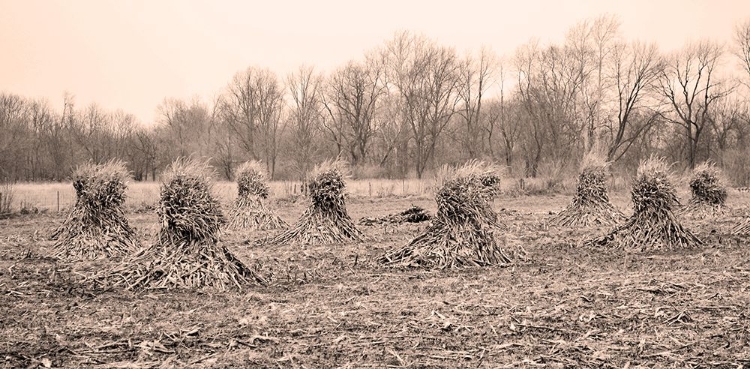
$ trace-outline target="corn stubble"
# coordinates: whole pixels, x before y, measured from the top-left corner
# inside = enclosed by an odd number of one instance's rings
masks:
[[[550,220],[550,224],[563,227],[613,226],[625,220],[625,216],[610,203],[606,186],[607,164],[603,158],[593,153],[585,155],[581,167],[575,195],[571,203],[563,210]]]
[[[493,230],[498,225],[497,215],[491,207],[491,202],[499,192],[500,178],[495,168],[482,162],[472,161],[455,170],[436,195],[438,210],[433,221],[422,234],[413,239],[409,244],[402,248],[388,253],[378,260],[384,264],[395,264],[432,269],[441,269],[468,266],[500,265],[510,263],[510,259],[496,242]]]
[[[225,222],[218,201],[211,196],[210,170],[207,164],[191,159],[184,159],[174,162],[165,175],[161,188],[159,207],[157,212],[162,225],[156,243],[113,268],[108,275],[111,285],[132,289],[211,288],[221,290],[236,287],[241,289],[245,286],[256,282],[265,283],[264,279],[234,256],[219,240],[220,229]]]
[[[266,182],[265,170],[261,163],[257,161],[250,162],[246,162],[239,166],[236,173],[238,188],[238,196],[228,213],[228,220],[226,228],[233,230],[245,229],[258,230],[270,230],[284,228],[289,226],[263,203],[269,197],[269,188]]]
[[[610,233],[598,239],[586,241],[586,245],[604,246],[629,250],[645,251],[682,249],[696,247],[702,245],[702,241],[680,224],[673,211],[679,204],[674,188],[669,178],[669,166],[661,159],[653,157],[641,163],[631,194],[634,207],[634,214],[623,224],[614,228]]]
[[[93,259],[125,255],[136,250],[139,246],[134,230],[130,226],[123,210],[126,186],[125,181],[129,178],[129,174],[123,163],[118,160],[99,165],[90,163],[79,166],[73,173],[73,186],[76,192],[76,203],[61,226],[49,238],[55,240],[54,247],[56,257],[65,260]]]
[[[307,182],[306,187],[310,203],[295,225],[277,236],[267,240],[257,241],[261,243],[274,245],[289,244],[329,244],[355,241],[358,242],[364,240],[364,235],[356,226],[346,210],[344,173],[348,173],[345,163],[338,161],[327,161],[314,168]]]

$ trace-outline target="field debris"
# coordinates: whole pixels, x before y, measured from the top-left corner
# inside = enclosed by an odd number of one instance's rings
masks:
[[[327,244],[363,241],[364,235],[357,227],[347,212],[345,197],[345,183],[344,178],[349,172],[347,165],[341,161],[327,161],[316,166],[310,174],[306,184],[307,193],[309,200],[308,206],[295,225],[270,240],[261,240],[257,243],[274,245],[291,243],[303,245],[314,244]]]
[[[173,163],[164,176],[158,210],[161,226],[156,243],[122,262],[109,271],[107,280],[113,285],[128,289],[199,288],[206,287],[222,290],[235,287],[241,289],[249,284],[265,282],[263,278],[233,255],[220,241],[219,236],[221,227],[226,221],[217,202],[210,193],[211,183],[211,171],[207,164],[194,159],[179,159]]]
[[[608,172],[608,164],[602,156],[592,151],[583,157],[575,195],[571,203],[563,210],[550,219],[549,223],[555,226],[564,227],[613,226],[625,220],[625,216],[611,204],[606,187],[606,176]]]
[[[424,209],[418,206],[412,205],[407,209],[398,213],[394,213],[381,217],[361,217],[358,224],[369,226],[383,224],[392,224],[396,225],[404,223],[418,223],[428,221],[432,219],[432,216]]]
[[[126,181],[130,176],[123,162],[119,161],[111,161],[103,164],[90,163],[79,166],[73,173],[73,186],[76,192],[76,203],[62,224],[50,237],[54,242],[54,255],[58,258],[64,260],[97,259],[96,258],[120,256],[134,251],[140,246],[134,231],[130,226],[124,212]]]
[[[495,239],[493,230],[497,224],[497,215],[491,207],[491,201],[499,192],[500,177],[496,168],[481,161],[471,161],[461,167],[454,169],[449,178],[435,196],[438,208],[435,218],[422,234],[413,239],[409,244],[402,248],[388,253],[379,259],[382,264],[403,264],[411,266],[440,269],[464,266],[473,266],[500,265],[510,263],[510,259],[506,255]]]
[[[244,229],[257,230],[271,230],[289,227],[286,223],[264,204],[269,194],[269,188],[266,182],[265,169],[261,163],[257,161],[250,161],[242,164],[236,169],[236,174],[238,189],[238,195],[228,212],[226,228],[232,230]]]
[[[634,213],[624,224],[617,226],[605,236],[597,239],[586,241],[585,245],[604,246],[637,251],[672,250],[696,247],[702,245],[702,241],[691,232],[683,227],[673,211],[680,205],[670,178],[669,165],[661,158],[651,157],[641,163],[631,192],[634,209]]]

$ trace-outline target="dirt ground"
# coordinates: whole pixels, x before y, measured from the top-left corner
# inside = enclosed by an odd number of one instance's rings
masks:
[[[505,226],[497,235],[515,261],[511,266],[432,271],[380,266],[375,260],[388,250],[403,246],[426,225],[360,227],[369,238],[365,243],[307,247],[252,247],[244,241],[268,236],[269,232],[237,232],[224,235],[224,241],[235,254],[270,278],[270,285],[224,292],[91,290],[84,281],[93,271],[106,267],[106,261],[65,264],[52,259],[48,235],[63,220],[62,216],[28,215],[0,221],[0,367],[180,368],[185,367],[278,367],[282,368],[385,367],[439,368],[554,367],[739,367],[750,364],[750,257],[747,240],[728,232],[747,208],[747,198],[727,217],[684,222],[707,243],[700,249],[642,254],[580,246],[582,239],[604,233],[606,229],[549,229],[543,222],[566,205],[570,195],[500,198],[494,202]],[[402,210],[413,204],[435,211],[435,203],[429,198],[349,198],[348,209],[353,218],[377,216]],[[158,226],[155,213],[127,214],[145,244],[154,239]],[[275,204],[285,221],[293,223],[304,209],[304,202]],[[621,195],[612,201],[629,214],[627,195]]]

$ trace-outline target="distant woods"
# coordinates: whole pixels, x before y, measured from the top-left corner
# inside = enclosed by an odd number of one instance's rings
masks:
[[[66,180],[77,164],[90,161],[100,164],[114,158],[124,161],[137,180],[153,180],[177,157],[192,155],[210,158],[215,171],[229,180],[237,164],[253,159],[263,162],[271,179],[299,179],[319,162],[336,157],[349,161],[357,177],[419,178],[444,165],[480,159],[505,165],[514,177],[558,176],[571,170],[592,147],[614,162],[613,169],[633,171],[640,160],[656,153],[689,169],[708,159],[723,167],[736,185],[750,185],[750,20],[737,25],[734,39],[726,45],[707,40],[690,43],[677,51],[664,52],[655,45],[624,39],[617,17],[604,16],[574,24],[560,43],[528,42],[504,57],[488,49],[462,52],[422,35],[403,31],[358,58],[325,73],[312,66],[303,66],[282,77],[263,67],[253,66],[238,72],[214,98],[185,100],[166,98],[158,105],[155,122],[141,122],[124,111],[106,111],[97,105],[77,106],[73,95],[65,94],[62,105],[5,92],[0,95],[0,180],[23,181]]]

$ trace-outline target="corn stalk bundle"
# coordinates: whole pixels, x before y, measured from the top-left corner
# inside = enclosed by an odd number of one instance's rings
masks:
[[[351,241],[362,241],[364,237],[363,233],[357,229],[353,221],[348,214],[346,209],[344,192],[345,188],[344,175],[347,171],[344,163],[337,161],[327,161],[314,168],[306,185],[307,193],[311,203],[294,226],[266,242],[274,245],[291,243],[296,244],[327,244]]]
[[[585,227],[599,225],[613,226],[627,218],[611,204],[608,195],[605,180],[607,172],[607,164],[604,159],[593,153],[589,153],[584,158],[579,176],[575,195],[571,203],[562,211],[550,220],[550,224],[563,227],[580,226]]]
[[[415,238],[403,248],[386,254],[378,260],[384,264],[401,264],[411,266],[442,269],[464,266],[481,266],[510,263],[509,259],[494,238],[493,228],[497,225],[497,216],[491,207],[491,201],[499,192],[500,177],[492,166],[476,161],[472,161],[457,169],[436,194],[438,209],[432,224],[428,226],[424,233]]]
[[[288,227],[286,223],[265,206],[264,200],[268,198],[269,188],[267,184],[263,166],[257,161],[243,163],[237,170],[238,196],[229,211],[227,226],[228,229],[239,229],[268,230]]]
[[[687,205],[681,209],[681,214],[703,217],[712,217],[724,214],[727,209],[725,204],[727,197],[727,191],[722,179],[722,175],[719,169],[712,163],[706,162],[694,168],[690,184],[692,196]]]
[[[370,226],[378,224],[391,224],[414,223],[418,223],[428,221],[432,218],[424,208],[413,205],[411,207],[401,212],[391,214],[381,217],[364,217],[359,220],[359,224]]]
[[[660,158],[651,158],[641,163],[631,194],[634,207],[634,214],[623,224],[614,228],[610,233],[599,239],[587,241],[588,245],[607,246],[624,249],[645,251],[658,250],[669,250],[694,247],[703,244],[698,238],[680,224],[673,211],[679,204],[675,191],[669,179],[669,166]]]
[[[111,161],[101,165],[85,164],[78,167],[73,174],[73,186],[76,191],[76,203],[61,226],[49,237],[54,240],[55,256],[64,260],[91,259],[123,255],[135,250],[139,245],[134,230],[130,227],[123,210],[126,186],[125,182],[130,175],[121,161]]]
[[[110,271],[109,275],[113,285],[129,289],[150,288],[200,288],[205,287],[223,290],[232,287],[241,288],[245,285],[257,281],[263,283],[263,278],[244,264],[232,254],[220,243],[219,236],[220,228],[226,222],[218,202],[211,194],[210,170],[207,164],[191,159],[174,161],[165,176],[161,188],[159,206],[157,212],[162,225],[156,243]]]

